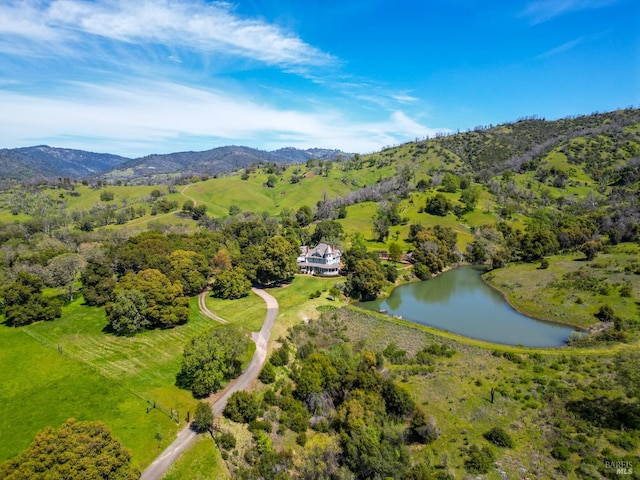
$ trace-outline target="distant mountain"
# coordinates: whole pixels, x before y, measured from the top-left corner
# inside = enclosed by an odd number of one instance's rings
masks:
[[[144,176],[179,172],[185,174],[206,174],[213,175],[237,170],[255,163],[273,162],[278,163],[304,163],[311,158],[335,160],[341,158],[348,158],[352,155],[337,150],[321,149],[316,148],[304,150],[289,147],[270,152],[242,146],[226,146],[200,152],[183,152],[167,154],[157,154],[131,160],[120,165],[108,173],[108,177],[123,177],[132,178]]]
[[[87,177],[99,174],[112,169],[116,166],[130,160],[130,159],[116,155],[63,148],[56,148],[44,145],[27,147],[12,149],[0,149],[0,179],[7,180],[7,179],[20,180],[37,177]]]
[[[11,149],[0,149],[0,180],[22,180],[37,177],[66,177],[79,178],[99,176],[113,178],[132,178],[160,174],[206,174],[213,175],[237,170],[255,163],[267,162],[286,163],[303,163],[312,158],[335,160],[352,156],[338,150],[322,149],[316,148],[304,150],[293,148],[284,148],[271,152],[240,146],[226,146],[200,152],[182,152],[166,154],[156,154],[134,159],[108,154],[61,148],[56,148],[43,145]]]

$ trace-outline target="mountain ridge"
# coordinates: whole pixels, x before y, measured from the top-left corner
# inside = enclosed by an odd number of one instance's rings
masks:
[[[279,163],[304,163],[310,158],[335,160],[341,157],[348,158],[350,154],[330,149],[312,148],[303,150],[292,147],[286,147],[270,152],[243,146],[224,146],[202,151],[189,151],[164,154],[152,154],[142,157],[130,158],[108,153],[98,153],[89,151],[44,145],[38,145],[10,149],[6,148],[0,149],[0,180],[10,180],[19,181],[31,178],[64,177],[78,178],[99,177],[133,178],[161,174],[169,174],[179,172],[183,174],[206,174],[213,175],[225,173],[249,166],[254,163],[270,162]]]

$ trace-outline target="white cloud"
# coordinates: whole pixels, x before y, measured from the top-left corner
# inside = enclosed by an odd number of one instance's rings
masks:
[[[606,7],[618,2],[620,0],[537,0],[528,4],[522,14],[524,17],[529,17],[534,24],[545,22],[561,15],[587,9],[596,9]]]
[[[403,103],[412,103],[417,102],[420,100],[416,97],[405,94],[392,94],[391,97],[397,101]]]
[[[30,43],[35,54],[44,41],[76,46],[78,55],[82,53],[84,44],[83,39],[88,36],[133,44],[155,44],[186,48],[205,54],[223,54],[243,57],[268,64],[294,67],[299,66],[327,65],[334,62],[335,58],[306,43],[297,36],[265,21],[241,17],[235,13],[229,4],[219,2],[207,3],[201,0],[145,0],[135,1],[121,0],[88,2],[79,0],[55,0],[45,3],[32,1],[11,0],[0,8],[0,34],[19,38]],[[9,42],[2,42],[8,49]]]
[[[396,111],[386,120],[361,122],[346,117],[340,112],[329,110],[310,112],[280,109],[246,100],[223,92],[187,87],[172,83],[143,83],[129,87],[77,84],[73,98],[30,95],[0,90],[0,103],[3,107],[3,118],[12,120],[0,123],[0,144],[4,146],[22,146],[40,143],[52,143],[56,145],[135,156],[161,151],[176,151],[176,143],[192,145],[188,149],[205,149],[220,145],[239,142],[260,148],[276,148],[287,146],[340,148],[347,151],[368,152],[423,136],[436,134],[436,130],[422,126],[401,111]]]
[[[335,75],[329,67],[338,63],[334,57],[304,42],[296,35],[266,21],[240,16],[230,4],[200,0],[0,0],[0,53],[23,68],[10,71],[15,78],[0,80],[0,148],[44,143],[134,156],[180,149],[205,149],[227,143],[238,143],[261,148],[277,148],[285,146],[338,148],[348,151],[369,152],[393,144],[436,133],[418,123],[401,110],[420,101],[405,91],[392,89],[369,80],[355,80],[348,74]],[[241,93],[231,74],[222,79],[214,74],[250,69],[255,62],[304,75],[311,82],[291,88],[287,80],[246,85]],[[366,121],[355,120],[356,112],[365,110]],[[354,103],[366,95],[366,106]],[[203,84],[197,88],[180,84]],[[320,87],[309,91],[309,84]]]
[[[571,50],[573,49],[585,41],[585,37],[580,37],[573,40],[566,42],[535,57],[537,60],[541,60],[555,56]]]

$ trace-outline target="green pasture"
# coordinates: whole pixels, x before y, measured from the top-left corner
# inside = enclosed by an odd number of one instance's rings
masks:
[[[0,222],[6,223],[23,222],[29,220],[31,217],[28,215],[20,213],[21,214],[14,215],[7,209],[0,209]]]
[[[166,187],[160,186],[122,186],[112,185],[99,189],[93,189],[88,186],[79,185],[74,189],[80,196],[72,196],[67,194],[64,190],[54,189],[48,190],[47,194],[54,199],[59,199],[61,194],[65,196],[63,199],[67,206],[68,210],[72,211],[75,209],[82,210],[84,209],[89,210],[96,204],[100,202],[106,204],[111,203],[115,203],[121,206],[122,201],[126,199],[129,205],[136,206],[144,200],[153,190],[157,189],[164,193],[168,193]],[[114,193],[114,200],[107,202],[102,202],[99,197],[103,191],[109,191]]]
[[[110,427],[113,434],[131,451],[134,464],[141,468],[147,465],[169,442],[178,430],[177,425],[166,415],[157,410],[146,413],[147,401],[115,380],[103,376],[90,366],[57,351],[56,347],[45,346],[26,332],[2,326],[0,330],[0,357],[5,367],[0,375],[3,387],[0,396],[0,460],[5,460],[16,455],[31,443],[37,432],[48,426],[58,427],[69,418],[81,420],[101,420]],[[164,440],[158,441],[158,434]]]
[[[26,448],[37,432],[48,425],[57,426],[70,417],[83,420],[101,420],[111,427],[114,433],[132,453],[134,463],[141,467],[148,465],[173,439],[180,426],[169,418],[169,407],[179,411],[183,421],[187,411],[194,411],[196,403],[190,392],[177,388],[174,384],[184,346],[189,339],[218,324],[199,314],[195,297],[191,302],[192,316],[187,324],[171,329],[144,332],[134,337],[118,337],[104,331],[107,324],[104,309],[83,306],[80,299],[65,307],[62,318],[49,322],[42,322],[18,329],[0,326],[0,357],[4,364],[13,366],[2,370],[0,378],[4,387],[1,393],[0,411],[5,425],[0,430],[0,459],[6,459]],[[155,401],[159,408],[147,414],[145,409]]]

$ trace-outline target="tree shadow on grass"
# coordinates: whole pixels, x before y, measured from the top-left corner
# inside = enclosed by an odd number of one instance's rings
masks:
[[[619,430],[628,429],[640,429],[640,404],[628,402],[621,398],[596,397],[592,399],[588,398],[567,402],[566,409],[594,426]]]

